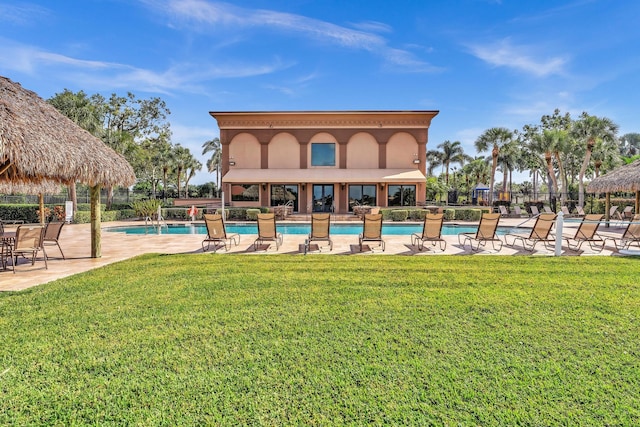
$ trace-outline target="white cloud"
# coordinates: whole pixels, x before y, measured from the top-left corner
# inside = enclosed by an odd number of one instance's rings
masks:
[[[530,46],[522,45],[513,45],[509,39],[504,39],[496,42],[483,45],[479,44],[473,44],[468,46],[473,55],[493,66],[513,68],[540,77],[564,74],[564,68],[568,59],[557,56],[545,59],[539,59],[535,57],[535,53],[536,49]]]
[[[33,25],[39,18],[43,18],[49,15],[49,11],[46,9],[35,5],[25,4],[12,4],[0,3],[0,22],[6,22],[18,25]]]
[[[161,71],[139,68],[126,64],[80,59],[42,50],[36,47],[21,44],[0,38],[0,70],[8,70],[30,74],[43,73],[56,76],[61,80],[71,81],[76,84],[93,88],[135,88],[142,91],[168,93],[177,90],[189,92],[198,92],[202,90],[200,84],[207,81],[223,78],[236,78],[268,74],[290,66],[276,59],[270,64],[240,64],[210,65],[201,63],[195,64],[178,64]]]
[[[390,47],[386,39],[372,32],[388,32],[392,29],[384,24],[376,22],[357,23],[357,29],[348,28],[328,22],[293,14],[261,9],[256,10],[238,7],[227,3],[202,0],[140,0],[158,13],[166,15],[170,19],[175,19],[191,29],[197,28],[204,32],[225,31],[225,36],[239,28],[263,28],[290,33],[297,36],[301,35],[315,40],[357,50],[363,50],[380,56],[393,65],[403,67],[403,71],[429,72],[438,71],[439,69],[417,58],[410,52]],[[177,24],[171,22],[172,27]]]

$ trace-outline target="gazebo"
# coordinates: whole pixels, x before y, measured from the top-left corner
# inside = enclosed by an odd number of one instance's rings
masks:
[[[94,136],[77,125],[36,94],[7,78],[0,76],[0,183],[6,186],[35,185],[43,189],[55,183],[68,185],[73,182],[81,182],[90,185],[91,205],[91,257],[96,258],[101,256],[100,241],[100,189],[104,186],[133,184],[135,180],[133,169],[125,159]]]
[[[609,219],[610,197],[610,192],[635,192],[635,213],[640,212],[640,159],[629,164],[621,166],[601,176],[596,178],[588,184],[587,191],[591,193],[606,193],[606,207],[605,212],[607,221]]]

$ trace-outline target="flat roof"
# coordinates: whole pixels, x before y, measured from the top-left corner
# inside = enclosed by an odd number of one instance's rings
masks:
[[[222,178],[222,183],[240,183],[244,184],[263,183],[380,183],[425,182],[426,177],[419,169],[325,169],[321,168],[305,169],[250,169],[232,168]]]

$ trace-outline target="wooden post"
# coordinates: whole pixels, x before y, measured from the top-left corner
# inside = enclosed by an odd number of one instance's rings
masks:
[[[38,195],[39,199],[39,212],[40,222],[41,224],[45,224],[45,217],[44,200],[43,193],[39,193]]]
[[[610,206],[611,208],[610,199],[610,194],[608,191],[606,194],[605,202],[606,200],[605,207],[605,215],[606,227],[608,228],[610,224]]]
[[[640,212],[640,190],[637,190],[635,194],[635,214],[639,214]]]
[[[101,219],[100,215],[101,213],[100,194],[101,186],[99,184],[90,187],[90,205],[91,212],[90,219],[91,241],[91,258],[101,258],[101,232],[100,227]]]

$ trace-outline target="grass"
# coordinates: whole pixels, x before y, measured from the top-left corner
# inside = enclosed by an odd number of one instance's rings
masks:
[[[640,425],[640,259],[617,257],[532,257],[446,256],[430,257],[260,256],[203,254],[199,255],[147,255],[21,292],[0,294],[0,425],[301,425],[360,425],[365,424],[454,425]]]

